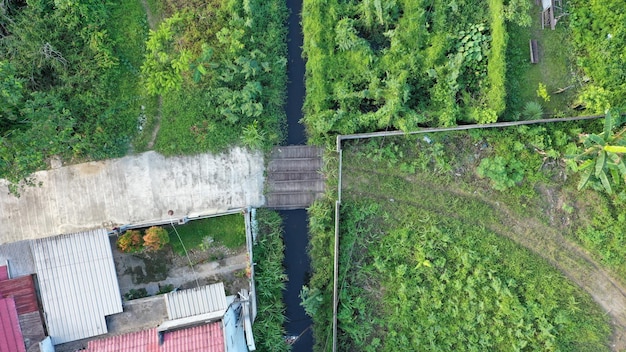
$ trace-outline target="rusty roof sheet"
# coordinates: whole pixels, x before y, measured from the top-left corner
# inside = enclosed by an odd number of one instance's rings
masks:
[[[221,322],[214,322],[209,324],[168,332],[163,334],[161,344],[159,341],[159,335],[156,329],[152,329],[101,339],[89,341],[86,352],[225,352],[224,336]]]
[[[37,300],[33,278],[30,276],[24,276],[8,280],[0,281],[0,297],[11,297],[15,299],[18,315],[20,315],[32,312],[38,311],[38,307]]]
[[[0,301],[0,351],[21,352],[26,352],[20,327],[15,302],[12,298],[2,298]]]

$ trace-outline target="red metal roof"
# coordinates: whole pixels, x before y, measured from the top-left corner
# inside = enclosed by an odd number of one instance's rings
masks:
[[[0,301],[0,351],[22,352],[26,352],[22,334],[20,329],[17,311],[15,302],[13,298],[2,298]]]
[[[6,266],[0,266],[0,281],[3,281],[9,279],[8,272],[8,267]]]
[[[224,337],[221,322],[215,322],[209,324],[163,333],[162,342],[163,343],[159,344],[158,332],[154,329],[148,330],[89,341],[87,351],[90,352],[225,352]]]
[[[0,281],[0,297],[14,297],[17,309],[17,314],[20,315],[31,312],[38,311],[38,307],[34,284],[32,276],[24,276],[13,279],[2,281]]]
[[[141,331],[122,335],[114,336],[107,338],[89,341],[87,351],[92,352],[159,352],[159,346],[158,335],[155,329]]]
[[[191,328],[176,331],[168,333],[164,333],[163,339],[163,343],[161,351],[166,352],[225,352],[225,347],[221,322],[212,323]]]

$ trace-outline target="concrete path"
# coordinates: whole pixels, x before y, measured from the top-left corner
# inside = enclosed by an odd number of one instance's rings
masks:
[[[116,226],[166,220],[170,219],[167,211],[172,210],[174,219],[219,213],[231,209],[249,206],[258,207],[264,204],[263,188],[264,184],[264,161],[261,153],[252,153],[242,148],[235,148],[226,153],[216,155],[208,154],[166,158],[154,151],[117,159],[79,164],[35,173],[36,178],[43,186],[24,189],[19,199],[5,192],[0,195],[0,244],[27,239],[33,239],[103,227],[111,229]],[[0,179],[0,189],[7,190],[7,182]]]

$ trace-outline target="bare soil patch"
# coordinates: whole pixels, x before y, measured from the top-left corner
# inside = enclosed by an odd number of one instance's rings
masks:
[[[246,274],[246,270],[249,260],[244,247],[234,250],[221,246],[215,246],[202,250],[189,250],[189,258],[180,256],[173,252],[169,246],[159,251],[131,254],[119,252],[115,244],[116,237],[111,237],[111,243],[120,289],[122,295],[128,294],[132,290],[138,290],[145,289],[150,296],[158,294],[171,289],[185,289],[220,282],[224,283],[227,296],[234,294],[249,286],[249,280]],[[193,268],[189,265],[190,258]]]

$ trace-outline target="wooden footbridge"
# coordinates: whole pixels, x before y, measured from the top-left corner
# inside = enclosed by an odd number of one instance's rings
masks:
[[[267,169],[266,194],[266,207],[281,210],[300,209],[309,207],[317,198],[321,197],[325,189],[325,181],[321,172],[322,162],[322,148],[310,146],[284,146],[275,148],[271,154]]]

